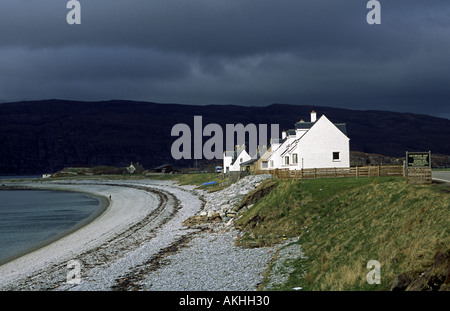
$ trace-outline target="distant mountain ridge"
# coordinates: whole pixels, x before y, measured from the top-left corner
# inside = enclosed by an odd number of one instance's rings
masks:
[[[0,103],[0,174],[10,174],[55,172],[67,166],[94,166],[101,165],[126,166],[133,162],[138,162],[148,169],[166,163],[171,163],[177,166],[190,165],[192,161],[174,161],[171,155],[171,145],[178,137],[171,137],[171,129],[175,124],[183,123],[192,127],[194,115],[203,116],[203,126],[210,123],[217,123],[225,130],[225,124],[279,124],[280,131],[290,129],[302,118],[307,122],[313,109],[319,117],[324,114],[334,123],[346,123],[351,150],[397,157],[405,156],[405,151],[430,151],[440,154],[450,154],[450,120],[425,115],[380,111],[366,111],[314,106],[275,104],[263,107],[254,107],[223,105],[212,105],[204,106],[116,100],[96,102],[87,102],[59,100]]]

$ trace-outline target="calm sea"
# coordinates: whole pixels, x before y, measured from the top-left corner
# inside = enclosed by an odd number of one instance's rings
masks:
[[[35,190],[8,190],[6,191],[0,191],[0,263],[8,258],[12,256],[16,256],[69,230],[73,228],[82,221],[86,219],[99,209],[100,201],[79,193],[55,191]]]

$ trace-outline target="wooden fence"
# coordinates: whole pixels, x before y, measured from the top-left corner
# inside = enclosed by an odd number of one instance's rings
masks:
[[[406,176],[406,182],[409,184],[431,184],[432,182],[432,173],[431,168],[427,167],[418,167],[414,168],[410,167],[406,170],[405,178]]]
[[[255,171],[255,174],[271,174],[281,179],[304,179],[327,178],[361,177],[390,176],[403,176],[403,168],[400,164],[396,166],[369,166],[361,167],[339,168],[319,168],[295,170],[284,169],[266,170],[261,170]]]

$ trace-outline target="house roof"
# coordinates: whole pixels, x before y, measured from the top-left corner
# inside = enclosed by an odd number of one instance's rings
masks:
[[[272,138],[271,140],[272,144],[277,144],[275,143],[281,144],[285,142],[286,140],[286,138],[283,139],[279,138]]]
[[[314,122],[297,122],[295,125],[295,129],[309,129],[316,123]]]
[[[347,136],[347,131],[346,124],[344,123],[335,123],[334,125],[344,134]]]
[[[290,129],[287,131],[287,135],[295,135],[296,134],[296,130],[294,129]]]
[[[252,164],[258,160],[259,158],[260,157],[252,159],[251,159],[247,161],[240,163],[241,166],[244,166]]]
[[[290,144],[291,145],[286,146],[286,148],[281,154],[281,156],[283,156],[287,153],[291,153],[293,150],[293,149],[297,147],[298,143],[301,138],[299,138],[297,139]]]
[[[262,160],[267,160],[270,156],[272,152],[272,147],[269,147],[269,149],[265,150],[265,152],[260,155],[260,158],[264,159]]]
[[[295,125],[295,129],[310,129],[317,121],[315,122],[297,122]],[[344,123],[333,123],[338,129],[346,135],[347,135],[347,131],[346,124]]]

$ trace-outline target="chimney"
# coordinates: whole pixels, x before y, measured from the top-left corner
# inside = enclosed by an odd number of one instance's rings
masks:
[[[312,109],[311,116],[311,122],[316,122],[316,112],[313,110]]]
[[[261,152],[263,155],[267,150],[267,146],[265,145],[263,145]]]

